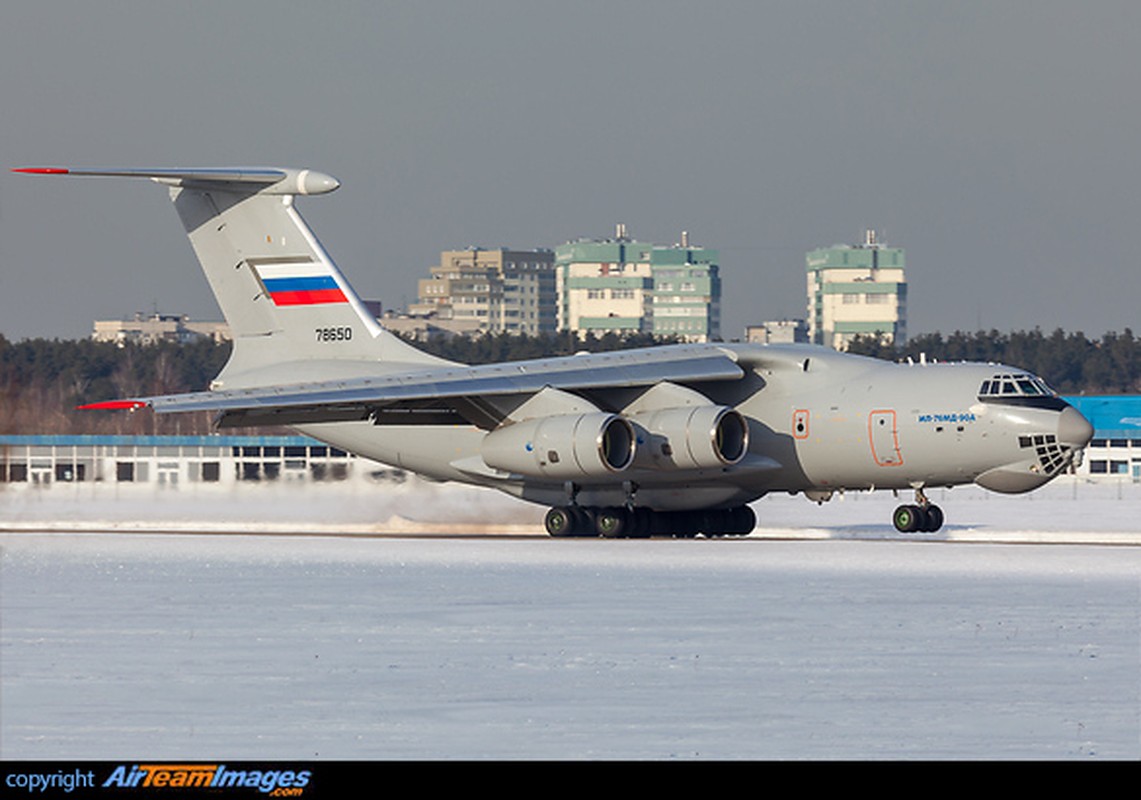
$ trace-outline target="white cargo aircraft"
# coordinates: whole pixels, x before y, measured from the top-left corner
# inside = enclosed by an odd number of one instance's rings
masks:
[[[800,492],[819,502],[843,490],[913,490],[915,501],[895,508],[892,522],[901,532],[937,531],[944,515],[923,490],[972,483],[1006,494],[1031,491],[1068,469],[1093,434],[1091,424],[1038,378],[1015,368],[990,364],[894,364],[811,346],[683,345],[475,366],[453,363],[424,353],[385,330],[365,307],[294,208],[294,196],[331,193],[339,181],[318,171],[287,169],[162,169],[154,170],[23,168],[27,173],[146,178],[166,186],[233,335],[233,353],[208,392],[97,403],[96,408],[152,407],[156,412],[215,411],[219,427],[286,425],[338,448],[440,480],[488,486],[549,507],[545,527],[554,536],[743,535],[755,529],[755,515],[747,504],[771,492]]]

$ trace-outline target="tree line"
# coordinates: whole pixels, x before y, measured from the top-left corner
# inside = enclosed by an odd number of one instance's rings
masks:
[[[156,415],[148,410],[131,413],[116,411],[78,411],[75,406],[111,399],[205,390],[227,361],[232,346],[203,339],[187,344],[168,342],[151,345],[105,343],[88,340],[30,339],[12,343],[0,334],[0,434],[208,434],[213,428],[209,413]],[[1141,391],[1141,343],[1129,329],[1094,339],[1059,329],[1048,335],[1037,330],[1008,333],[991,331],[920,334],[901,347],[885,346],[877,336],[857,337],[848,351],[893,360],[920,360],[997,362],[1019,367],[1041,376],[1057,390],[1065,394],[1134,393]],[[639,334],[578,337],[566,332],[537,336],[497,334],[473,338],[437,337],[415,346],[450,360],[475,364],[662,345],[678,342],[676,338]]]
[[[657,336],[647,333],[616,334],[612,332],[597,336],[591,331],[581,338],[571,331],[533,335],[504,333],[488,334],[477,337],[453,337],[435,336],[422,343],[411,337],[405,337],[410,344],[433,355],[468,364],[500,363],[505,361],[570,355],[580,352],[605,352],[678,343],[682,340],[675,336]]]
[[[210,432],[212,422],[208,414],[155,415],[150,410],[134,413],[118,411],[78,411],[75,406],[113,399],[204,390],[225,364],[231,349],[229,344],[216,344],[209,338],[186,344],[164,342],[149,346],[80,340],[30,339],[12,343],[0,334],[0,434],[121,434],[144,435],[171,434],[197,435]]]
[[[214,427],[210,413],[156,415],[148,409],[133,412],[78,410],[76,406],[108,400],[205,390],[226,364],[232,344],[203,339],[190,343],[162,342],[151,345],[73,340],[28,339],[13,343],[0,334],[0,434],[208,435]],[[572,354],[583,350],[596,352],[672,343],[678,340],[642,334],[577,337],[568,333],[535,336],[502,334],[477,337],[435,337],[424,344],[408,340],[421,349],[451,360],[474,364]],[[283,432],[261,428],[258,433]]]

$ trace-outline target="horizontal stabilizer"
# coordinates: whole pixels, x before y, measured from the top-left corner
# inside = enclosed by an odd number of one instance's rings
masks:
[[[17,173],[44,175],[143,178],[167,185],[186,187],[208,187],[256,192],[271,189],[268,194],[291,194],[310,195],[327,193],[339,187],[339,181],[329,175],[306,169],[254,168],[144,169],[44,167],[43,167],[24,167],[11,170]]]

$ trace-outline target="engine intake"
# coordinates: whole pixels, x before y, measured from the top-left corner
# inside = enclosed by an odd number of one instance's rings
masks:
[[[701,469],[718,468],[738,463],[748,451],[749,432],[747,422],[739,412],[727,406],[704,405],[680,407],[643,412],[633,418],[646,434],[638,451],[637,466],[655,469]]]
[[[529,476],[563,480],[581,478],[605,478],[623,471],[633,463],[636,445],[634,428],[628,420],[615,414],[597,413],[546,416],[520,422],[491,432],[484,438],[481,448],[482,460],[490,467]]]

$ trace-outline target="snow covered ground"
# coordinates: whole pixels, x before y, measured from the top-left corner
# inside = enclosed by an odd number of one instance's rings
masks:
[[[480,520],[507,519],[510,532],[535,531],[541,511],[491,493],[411,482],[389,487],[344,486],[339,492],[271,491],[221,497],[202,490],[106,497],[87,488],[0,494],[0,757],[11,759],[473,759],[995,758],[1141,758],[1141,546],[1085,544],[1137,534],[1141,495],[1135,485],[1056,484],[1027,497],[1005,498],[963,488],[931,496],[947,510],[949,541],[895,537],[886,520],[895,502],[889,495],[853,495],[818,507],[798,497],[768,497],[755,505],[762,522],[756,534],[743,540],[639,541],[357,536],[376,530],[477,530]],[[262,527],[262,536],[216,532]],[[780,540],[804,525],[802,540]]]

